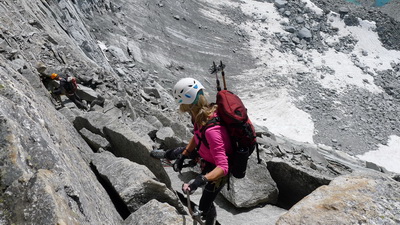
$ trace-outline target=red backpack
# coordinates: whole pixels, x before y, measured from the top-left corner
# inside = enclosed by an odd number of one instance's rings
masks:
[[[243,178],[245,175],[249,156],[253,153],[254,149],[257,148],[257,153],[258,163],[262,163],[259,156],[258,145],[256,141],[256,135],[255,130],[248,116],[246,107],[238,96],[226,89],[225,79],[223,70],[224,66],[221,61],[220,68],[224,82],[224,90],[221,90],[217,76],[217,89],[218,91],[216,100],[218,116],[210,120],[201,130],[202,137],[205,137],[205,131],[210,127],[217,125],[221,125],[227,128],[233,147],[233,154],[228,155],[229,167],[229,172],[236,178]],[[205,139],[200,141],[203,142],[208,148],[208,143]],[[218,73],[214,62],[214,71],[211,73]]]

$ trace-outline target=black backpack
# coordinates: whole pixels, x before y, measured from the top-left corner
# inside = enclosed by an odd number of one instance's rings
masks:
[[[75,77],[71,77],[67,75],[66,79],[65,77],[64,80],[64,87],[67,95],[73,95],[77,89],[78,88],[77,84],[76,79]]]

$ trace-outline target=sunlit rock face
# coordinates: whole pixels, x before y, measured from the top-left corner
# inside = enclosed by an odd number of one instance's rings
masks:
[[[231,189],[223,191],[216,201],[219,221],[223,224],[273,224],[296,220],[301,215],[315,214],[313,209],[325,206],[318,214],[323,224],[344,218],[343,212],[358,216],[354,223],[398,223],[398,195],[389,187],[397,187],[399,176],[392,173],[398,166],[397,153],[392,151],[400,134],[399,103],[400,95],[398,50],[400,50],[398,1],[391,1],[381,7],[370,7],[375,1],[357,4],[334,1],[229,1],[128,1],[86,1],[17,1],[5,0],[0,3],[0,182],[0,224],[134,224],[138,223],[161,224],[192,223],[185,212],[186,201],[180,202],[175,194],[194,172],[185,169],[181,174],[172,172],[169,162],[151,158],[148,153],[154,149],[186,146],[192,135],[193,126],[188,115],[178,113],[171,91],[177,79],[193,76],[204,84],[210,102],[215,100],[215,74],[211,75],[209,69],[213,61],[226,64],[225,73],[227,88],[242,97],[257,129],[261,161],[258,165],[253,152],[246,177],[241,180],[230,179]],[[77,94],[89,109],[83,110],[65,96],[55,99],[52,90],[60,84],[48,77],[52,73],[77,77]],[[353,156],[384,149],[387,157],[382,163],[363,161]],[[364,215],[337,196],[337,190],[351,190],[350,203],[368,209]],[[362,155],[371,161],[383,154]],[[385,168],[385,161],[395,161],[395,167]],[[198,204],[200,189],[190,199]],[[387,202],[389,206],[385,212],[380,210]]]

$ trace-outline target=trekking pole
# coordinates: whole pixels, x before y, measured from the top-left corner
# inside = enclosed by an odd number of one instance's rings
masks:
[[[227,90],[226,82],[225,78],[225,74],[224,70],[225,64],[224,66],[221,59],[220,64],[221,72],[223,80],[224,88],[224,90]]]
[[[219,81],[218,77],[217,73],[218,74],[217,66],[216,65],[214,61],[213,62],[213,72],[215,72],[216,76],[217,90],[217,91],[221,91],[220,81]]]
[[[193,221],[193,225],[197,225],[197,223],[198,221],[200,225],[205,225],[201,219],[200,216],[201,216],[201,212],[198,210],[197,209],[194,213],[191,207],[190,195],[189,191],[186,192],[187,196],[187,205],[189,212],[192,217]]]

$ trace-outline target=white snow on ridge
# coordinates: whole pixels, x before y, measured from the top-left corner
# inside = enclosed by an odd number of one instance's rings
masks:
[[[281,32],[285,32],[279,22],[284,21],[288,22],[288,18],[282,18],[276,9],[273,3],[255,1],[253,0],[244,0],[240,5],[241,9],[245,14],[254,19],[253,24],[257,27],[260,25],[264,25],[263,27],[265,31],[268,31],[268,33]],[[256,30],[248,30],[254,26],[244,24],[246,25],[243,28],[247,29],[250,33],[254,31],[258,32],[259,30],[255,31]]]
[[[400,61],[400,51],[390,50],[384,48],[380,40],[378,35],[375,31],[376,27],[375,22],[364,20],[359,19],[360,25],[358,26],[346,26],[337,14],[331,13],[329,18],[332,22],[332,26],[339,28],[339,36],[345,36],[350,35],[357,39],[358,41],[352,54],[356,54],[360,61],[371,68],[375,68],[379,70],[384,70],[391,69],[390,63],[394,62],[399,63]],[[362,55],[362,51],[366,51],[367,55],[366,56]],[[375,73],[372,69],[369,71]]]
[[[255,124],[266,127],[272,132],[277,135],[281,135],[300,142],[304,142],[313,143],[314,125],[309,114],[297,108],[294,104],[293,100],[284,87],[269,89],[264,86],[269,80],[263,80],[263,74],[273,74],[276,76],[284,76],[289,78],[298,72],[310,70],[302,63],[298,62],[297,57],[291,54],[286,54],[275,50],[274,43],[275,39],[265,38],[265,33],[269,36],[273,36],[277,33],[286,33],[283,28],[280,22],[288,22],[288,18],[282,18],[277,11],[273,3],[261,2],[249,0],[245,0],[239,5],[243,12],[255,20],[242,24],[240,28],[246,31],[250,37],[250,48],[254,58],[257,58],[259,67],[250,71],[244,71],[244,74],[237,77],[241,79],[250,81],[240,91],[244,103],[249,110],[250,116]]]
[[[387,145],[380,145],[378,150],[368,152],[362,155],[356,155],[359,159],[372,162],[378,165],[384,166],[387,170],[398,173],[400,173],[400,137],[398,136],[393,136],[395,135],[389,137],[389,140]]]
[[[327,44],[339,42],[339,37],[351,36],[358,40],[353,51],[349,54],[338,52],[333,49],[321,54],[316,51],[301,51],[305,59],[313,59],[308,65],[298,61],[298,57],[290,53],[282,53],[276,50],[273,41],[277,41],[276,38],[265,38],[265,33],[272,37],[278,32],[285,35],[281,22],[287,21],[287,18],[282,18],[272,3],[261,2],[257,1],[244,0],[238,5],[244,13],[254,18],[254,20],[240,25],[242,29],[246,31],[250,37],[250,47],[259,67],[238,76],[243,82],[243,87],[238,88],[243,101],[248,108],[252,121],[258,125],[265,126],[275,134],[284,136],[300,142],[306,142],[313,143],[313,136],[315,132],[314,125],[310,115],[295,107],[293,98],[288,93],[287,87],[280,87],[273,89],[264,84],[269,81],[263,79],[263,74],[270,74],[287,77],[289,80],[294,79],[297,72],[310,72],[316,81],[320,82],[323,87],[334,89],[341,93],[350,88],[362,88],[373,93],[379,93],[383,90],[374,84],[373,76],[364,73],[360,67],[367,67],[367,72],[374,73],[378,70],[391,69],[390,63],[400,63],[400,52],[387,49],[383,47],[375,30],[375,24],[372,22],[360,20],[360,26],[346,26],[343,20],[336,13],[330,13],[329,20],[333,26],[339,29],[338,35],[332,36],[323,34]],[[400,172],[400,137],[392,136],[388,144],[380,146],[378,150],[366,153],[358,158],[373,162],[395,172]],[[323,12],[309,0],[303,0],[309,8],[319,14]],[[323,74],[320,69],[328,67],[334,70],[335,74]],[[352,55],[360,61],[358,66],[351,62]]]
[[[337,90],[339,93],[347,89],[352,85],[357,87],[366,89],[371,92],[376,93],[382,92],[382,89],[375,85],[373,77],[369,75],[364,74],[362,70],[351,62],[350,55],[338,52],[332,49],[330,49],[322,55],[315,50],[311,51],[310,55],[312,55],[314,68],[312,70],[314,74],[315,79],[318,80],[323,87]],[[336,72],[331,75],[327,75],[320,72],[315,69],[317,67],[321,67],[323,66],[328,67]]]
[[[375,69],[382,70],[391,69],[390,62],[400,63],[400,51],[388,50],[382,46],[377,33],[374,31],[376,27],[375,23],[359,19],[360,23],[360,26],[346,26],[337,13],[329,13],[329,19],[333,27],[337,27],[339,29],[338,36],[329,36],[325,35],[325,39],[327,43],[331,43],[340,42],[339,37],[351,36],[358,41],[351,54],[345,54],[332,49],[322,54],[315,51],[312,51],[311,55],[314,60],[313,62],[315,66],[327,66],[335,71],[335,74],[331,76],[326,76],[322,79],[318,79],[319,76],[315,76],[323,86],[329,88],[334,88],[340,92],[352,85],[369,90],[370,92],[377,93],[382,92],[382,89],[374,84],[374,80],[372,76],[364,73],[358,66],[351,62],[351,57],[354,56],[358,58],[360,65],[367,67],[370,73],[376,73]]]
[[[241,97],[244,103],[249,110],[249,116],[253,122],[255,120],[257,125],[264,126],[270,131],[276,135],[281,135],[296,141],[303,142],[313,143],[313,138],[314,126],[311,117],[303,111],[295,107],[286,89],[281,89],[279,90],[264,90],[259,92],[255,92],[250,96]]]

